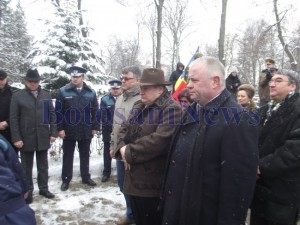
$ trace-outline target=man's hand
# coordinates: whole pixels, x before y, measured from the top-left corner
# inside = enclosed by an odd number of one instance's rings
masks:
[[[23,141],[19,140],[21,141],[18,141],[13,143],[15,147],[19,149],[23,147],[24,144]]]
[[[65,138],[65,132],[66,131],[62,130],[58,132],[58,136],[63,139]]]
[[[121,152],[122,159],[124,162],[125,170],[126,170],[130,171],[131,167],[130,169],[130,163],[129,165],[126,161],[125,155],[126,145],[124,146],[120,149],[120,154]]]
[[[51,136],[50,137],[50,143],[52,143],[57,139],[55,137]]]
[[[115,158],[114,150],[112,149],[110,149],[110,153],[109,151],[110,155],[110,156],[112,159],[116,159]]]
[[[0,121],[0,130],[4,130],[8,127],[8,123],[6,121],[2,121],[1,123]]]

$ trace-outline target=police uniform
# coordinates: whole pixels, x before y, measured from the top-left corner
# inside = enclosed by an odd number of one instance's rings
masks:
[[[106,182],[109,178],[111,174],[111,166],[110,147],[111,134],[112,130],[113,118],[115,107],[116,97],[114,96],[110,93],[108,93],[101,98],[100,106],[102,131],[102,135],[104,144],[104,150],[103,159],[104,163],[103,176],[101,180],[102,182]],[[113,80],[109,82],[108,82],[110,86],[111,89],[117,89],[121,88],[121,81],[117,80]]]
[[[92,186],[97,185],[91,178],[89,171],[90,144],[93,136],[92,133],[93,130],[100,130],[100,125],[97,121],[96,116],[99,107],[96,94],[94,90],[83,82],[83,84],[81,88],[76,87],[72,82],[59,89],[56,105],[57,120],[58,124],[57,127],[59,132],[64,130],[65,136],[63,140],[63,150],[62,181],[61,191],[66,191],[72,178],[73,172],[73,163],[76,141],[78,144],[80,160],[80,170],[82,181],[82,183]],[[69,72],[71,76],[83,76],[88,71],[83,68],[75,66],[69,68]]]

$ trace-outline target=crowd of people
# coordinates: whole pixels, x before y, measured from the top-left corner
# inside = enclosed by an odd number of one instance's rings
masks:
[[[61,180],[61,191],[68,191],[73,173],[74,148],[78,145],[80,161],[80,171],[82,183],[92,187],[98,185],[91,177],[89,162],[91,140],[97,132],[102,131],[104,150],[101,182],[107,182],[111,175],[111,160],[116,160],[118,186],[123,194],[126,205],[126,213],[116,221],[116,225],[244,225],[250,209],[250,225],[297,225],[300,208],[300,121],[299,74],[295,71],[275,68],[275,60],[266,59],[266,68],[261,75],[259,85],[259,107],[254,100],[256,90],[254,86],[240,81],[237,69],[232,69],[227,79],[223,64],[216,58],[207,56],[195,59],[189,66],[187,87],[178,94],[178,102],[174,99],[168,86],[173,86],[185,67],[180,62],[170,79],[166,82],[163,70],[154,68],[141,69],[136,66],[123,67],[120,80],[109,80],[110,91],[99,100],[94,90],[85,83],[86,68],[71,66],[68,71],[71,77],[70,83],[60,88],[54,106],[49,92],[41,88],[40,82],[42,78],[36,69],[28,69],[24,80],[25,88],[21,90],[11,87],[8,83],[8,75],[4,70],[0,71],[0,224],[36,224],[33,210],[28,205],[34,201],[32,173],[34,157],[36,156],[38,193],[46,198],[55,198],[48,188],[48,149],[57,137],[63,139],[63,154]]]

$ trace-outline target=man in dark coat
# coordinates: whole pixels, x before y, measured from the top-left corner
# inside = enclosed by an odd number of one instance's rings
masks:
[[[272,77],[269,82],[270,94],[271,101],[261,109],[261,126],[259,138],[259,162],[258,177],[253,202],[251,206],[251,216],[250,225],[296,225],[299,218],[300,206],[300,163],[299,159],[300,151],[300,108],[299,85],[299,74],[290,70],[278,70]]]
[[[108,82],[110,86],[110,90],[108,94],[104,95],[101,99],[100,106],[101,120],[102,130],[102,134],[104,145],[103,159],[104,163],[103,175],[101,180],[102,182],[106,182],[109,178],[111,174],[111,163],[112,159],[110,155],[110,147],[111,135],[113,123],[113,119],[115,107],[116,98],[121,94],[121,84],[122,84],[120,80],[112,80]]]
[[[218,59],[211,57],[204,57],[193,61],[189,71],[189,82],[187,86],[189,88],[191,97],[195,102],[188,108],[181,125],[177,127],[172,144],[168,159],[166,177],[163,194],[164,204],[163,224],[174,225],[239,225],[244,224],[253,194],[256,178],[256,171],[258,163],[258,154],[256,125],[259,121],[257,117],[252,118],[239,106],[225,87],[225,74],[224,67]]]
[[[235,96],[236,96],[236,95],[238,88],[241,84],[241,82],[239,78],[237,73],[237,69],[232,69],[232,70],[229,75],[226,79],[226,87],[229,92]]]
[[[11,98],[13,93],[14,92],[19,89],[12,87],[8,84],[8,77],[7,73],[3,70],[0,69],[0,106],[1,104],[0,111],[0,134],[3,135],[12,145],[11,138],[9,122],[9,114]],[[18,154],[18,149],[14,148],[16,153]]]
[[[185,67],[183,63],[179,62],[178,61],[176,68],[176,70],[172,72],[169,78],[169,82],[173,83],[172,84],[172,94],[175,90],[174,89],[176,82],[182,73]]]
[[[150,68],[144,69],[140,82],[140,90],[141,100],[137,101],[133,106],[132,111],[127,121],[121,125],[118,137],[119,142],[117,148],[116,157],[121,156],[124,162],[126,171],[124,181],[124,192],[129,195],[135,221],[139,225],[160,225],[161,221],[162,213],[157,211],[162,184],[162,179],[167,157],[167,153],[173,133],[180,120],[181,110],[179,105],[170,94],[165,86],[172,84],[165,81],[163,71],[159,69]]]
[[[41,77],[36,69],[28,69],[25,79],[25,88],[14,93],[11,100],[10,111],[10,122],[12,141],[15,147],[20,148],[21,162],[28,180],[30,192],[27,200],[28,204],[32,202],[32,192],[34,188],[32,177],[32,172],[34,156],[34,152],[36,155],[36,160],[38,176],[37,180],[39,188],[39,194],[47,198],[54,198],[54,196],[48,189],[48,150],[50,147],[50,142],[54,142],[57,135],[54,113],[50,117],[44,113],[48,110],[53,110],[53,105],[50,92],[42,89],[39,84],[41,79]]]
[[[69,67],[69,72],[71,75],[71,82],[63,87],[59,89],[58,96],[56,103],[56,108],[58,127],[58,136],[63,139],[63,150],[62,181],[61,190],[65,192],[68,188],[73,175],[73,163],[75,147],[77,141],[79,150],[80,164],[80,170],[82,181],[82,183],[91,186],[96,186],[96,183],[91,178],[89,171],[90,143],[93,137],[100,129],[100,123],[97,121],[96,116],[99,105],[95,91],[84,82],[84,75],[86,74],[87,70],[81,67],[75,66]]]
[[[3,225],[10,224],[17,225],[21,225],[26,224],[35,225],[36,223],[34,211],[26,204],[24,198],[28,198],[28,186],[27,179],[20,163],[17,156],[14,151],[12,147],[4,137],[0,134],[0,195],[0,224]]]

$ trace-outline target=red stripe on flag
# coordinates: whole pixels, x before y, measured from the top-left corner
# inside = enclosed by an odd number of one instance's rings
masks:
[[[178,98],[179,93],[184,89],[187,87],[187,82],[186,84],[185,80],[182,79],[181,83],[179,85],[175,91],[172,96],[173,96],[173,98],[177,101],[179,101]]]

